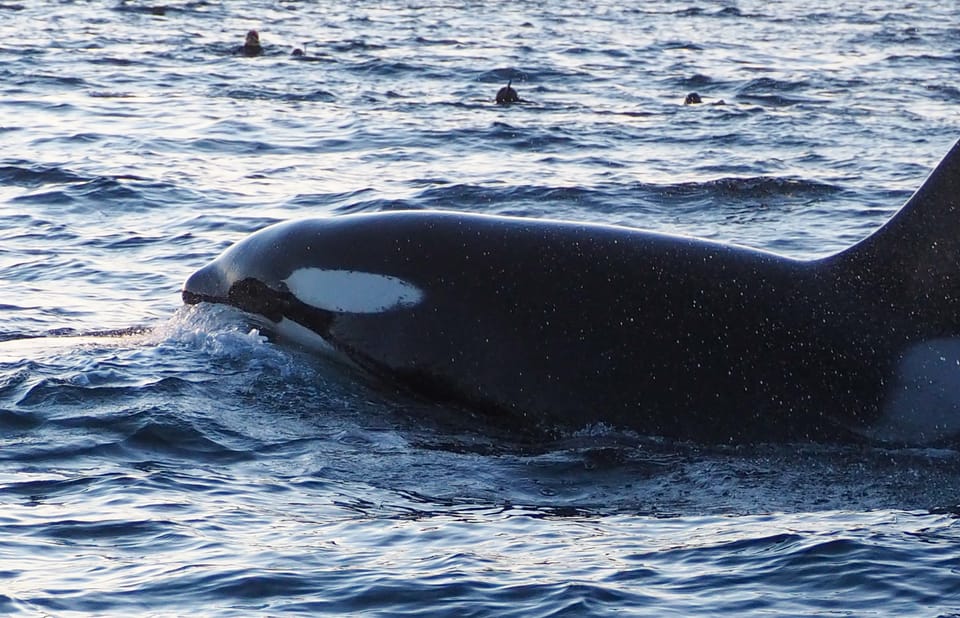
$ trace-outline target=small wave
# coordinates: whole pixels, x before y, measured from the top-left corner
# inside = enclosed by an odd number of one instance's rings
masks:
[[[286,93],[280,98],[285,101],[302,102],[334,102],[339,98],[335,93],[324,90],[314,90],[314,91],[302,93]]]
[[[24,497],[32,497],[43,496],[48,498],[71,493],[75,491],[83,491],[98,483],[109,479],[88,477],[72,478],[61,478],[57,476],[42,478],[32,478],[4,484],[3,488],[4,492]]]
[[[214,153],[219,155],[226,154],[257,154],[266,153],[278,150],[275,146],[266,142],[255,140],[234,139],[207,137],[189,140],[186,145],[190,149],[202,152]]]
[[[231,89],[226,91],[224,95],[229,98],[239,100],[271,100],[295,102],[332,102],[337,100],[338,96],[329,91],[320,89],[302,93],[294,92],[283,92],[263,87],[249,88],[241,89]]]
[[[20,407],[31,408],[51,406],[104,405],[132,395],[137,396],[155,394],[171,396],[181,394],[190,388],[191,383],[185,380],[174,378],[162,378],[152,382],[123,385],[131,380],[125,373],[115,370],[98,370],[78,374],[69,378],[43,378],[29,388],[17,403]]]
[[[770,107],[787,107],[796,105],[811,104],[821,104],[825,102],[813,98],[789,97],[777,94],[739,94],[736,98],[743,101],[748,101]]]
[[[82,175],[60,166],[51,166],[23,160],[9,161],[0,168],[0,184],[27,187],[37,187],[49,184],[63,184],[89,181],[90,177]]]
[[[579,212],[609,215],[624,210],[623,203],[629,203],[634,211],[642,210],[642,204],[674,207],[681,204],[689,205],[693,209],[701,209],[705,203],[714,208],[732,204],[739,207],[746,203],[779,203],[792,200],[817,200],[838,194],[842,189],[833,185],[799,178],[759,176],[755,177],[725,177],[708,181],[664,184],[648,183],[592,187],[568,186],[507,186],[460,184],[432,185],[405,200],[375,200],[351,203],[337,209],[339,213],[413,209],[447,209],[528,216],[552,217],[566,216],[565,210],[573,206]]]
[[[0,409],[0,427],[6,432],[16,432],[35,429],[44,424],[45,420],[42,415],[27,411]],[[0,388],[0,397],[2,397],[6,388]]]
[[[892,65],[926,67],[941,65],[944,66],[954,66],[956,63],[956,56],[939,55],[929,54],[894,54],[888,56],[885,60]]]
[[[761,177],[729,177],[703,182],[694,182],[665,185],[640,185],[641,190],[652,192],[666,198],[695,200],[719,198],[754,199],[766,199],[776,197],[799,198],[818,198],[833,195],[842,190],[836,186],[800,178],[759,176]]]
[[[89,62],[94,65],[102,65],[111,66],[128,67],[140,64],[142,63],[129,57],[113,57],[108,56],[104,57],[100,57],[92,59]]]
[[[144,423],[122,441],[122,446],[135,452],[141,457],[147,453],[161,453],[167,456],[183,456],[204,461],[234,462],[253,459],[256,445],[253,441],[241,447],[232,447],[221,441],[215,439],[206,431],[199,430],[182,419],[174,419],[169,422],[155,421]]]
[[[507,81],[512,80],[515,86],[526,83],[551,82],[562,82],[572,80],[586,80],[593,81],[598,79],[597,75],[588,70],[588,67],[582,67],[574,68],[545,65],[539,67],[535,70],[531,69],[523,69],[512,67],[502,67],[482,72],[475,78],[478,82],[504,85]]]
[[[379,51],[387,49],[387,46],[381,43],[373,43],[363,39],[351,39],[353,40],[340,41],[333,43],[328,46],[331,50],[340,54],[344,54],[357,51]]]
[[[351,214],[369,212],[400,211],[407,210],[421,210],[427,207],[411,199],[375,199],[355,202],[350,202],[336,207],[333,212],[337,214]]]
[[[477,81],[484,83],[496,83],[498,84],[503,82],[512,81],[518,84],[529,81],[530,77],[528,73],[524,71],[510,67],[504,67],[491,70],[484,72],[477,76]]]
[[[366,76],[396,77],[409,74],[414,76],[418,79],[427,79],[434,78],[443,79],[448,77],[447,69],[433,65],[422,65],[398,60],[390,61],[379,59],[365,60],[349,65],[349,71]]]
[[[929,84],[925,87],[930,91],[935,93],[942,98],[942,100],[955,102],[960,102],[960,88],[950,85],[940,83],[942,84]]]
[[[464,44],[463,42],[456,39],[447,38],[433,39],[422,36],[417,36],[415,40],[418,44],[434,46],[460,46]]]
[[[679,40],[671,40],[659,43],[655,46],[662,50],[684,50],[700,52],[706,49],[701,45],[691,41]]]
[[[116,90],[93,90],[87,94],[92,98],[121,99],[135,98],[137,95],[131,92]]]
[[[672,14],[678,17],[694,17],[702,15],[707,11],[700,7],[689,7],[682,9],[677,9],[672,11]]]
[[[287,205],[296,208],[327,208],[343,202],[352,203],[356,203],[361,196],[367,195],[374,192],[369,188],[364,187],[356,190],[343,192],[331,193],[320,193],[298,194],[287,202]],[[349,211],[349,205],[346,210]]]
[[[771,106],[783,107],[800,104],[823,103],[824,101],[816,98],[784,94],[804,91],[810,88],[809,82],[802,80],[781,80],[765,77],[752,80],[738,89],[736,99],[756,102]]]
[[[670,78],[669,82],[682,89],[702,89],[710,86],[714,86],[717,82],[714,78],[704,74],[698,73],[686,77]]]
[[[534,203],[547,204],[554,208],[558,203],[571,202],[579,204],[595,201],[596,192],[586,188],[576,187],[551,187],[537,186],[505,187],[459,184],[429,188],[419,193],[413,200],[419,208],[442,209],[458,209],[491,212],[502,212],[502,208],[515,208],[521,205]]]
[[[50,144],[78,144],[83,145],[96,143],[110,138],[110,136],[104,134],[89,132],[79,132],[49,137],[44,137],[34,140],[33,145],[38,146]]]
[[[38,204],[54,206],[65,206],[73,204],[75,201],[69,194],[63,191],[47,191],[43,192],[37,192],[24,195],[16,196],[10,199],[11,202],[26,204]]]
[[[129,0],[121,0],[118,4],[112,7],[111,10],[119,12],[146,14],[157,16],[166,16],[169,7],[162,5],[149,5],[131,4]]]
[[[741,93],[759,93],[771,91],[784,92],[790,92],[807,89],[811,86],[806,80],[792,81],[763,77],[754,79],[750,81],[739,89]]]
[[[140,202],[142,197],[139,191],[123,181],[132,177],[122,176],[110,177],[102,176],[88,180],[71,182],[63,189],[44,191],[36,191],[12,197],[9,202],[16,203],[58,205],[71,205],[76,204],[82,207],[89,203],[118,202],[128,205]]]
[[[65,520],[50,522],[42,531],[43,536],[67,542],[75,542],[79,540],[89,541],[99,539],[107,539],[116,546],[123,546],[125,537],[133,539],[138,545],[143,542],[143,537],[158,536],[168,532],[169,522],[165,522],[153,520],[122,520],[105,522],[99,521]]]
[[[81,77],[66,75],[60,75],[41,73],[34,73],[30,74],[25,74],[20,81],[20,85],[27,86],[40,86],[45,87],[49,86],[66,87],[79,87],[88,85],[86,81]],[[38,103],[40,106],[44,103]]]
[[[628,58],[630,54],[622,49],[600,48],[596,48],[580,45],[576,45],[559,51],[563,54],[577,56],[591,56],[597,54],[604,55],[613,58]]]

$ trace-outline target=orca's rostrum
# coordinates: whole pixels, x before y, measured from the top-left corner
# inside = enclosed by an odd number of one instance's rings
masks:
[[[956,145],[903,207],[884,226],[855,246],[825,258],[805,261],[733,245],[614,226],[434,211],[409,211],[325,217],[281,223],[256,232],[189,277],[182,291],[185,303],[225,302],[268,319],[280,334],[320,341],[369,371],[429,396],[530,425],[580,427],[599,422],[647,434],[709,442],[865,440],[897,444],[935,444],[954,441],[960,434],[960,146]]]

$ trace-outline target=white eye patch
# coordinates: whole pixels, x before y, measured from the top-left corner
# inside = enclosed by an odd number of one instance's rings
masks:
[[[346,313],[379,313],[395,309],[414,306],[422,300],[423,292],[412,284],[396,277],[373,273],[345,270],[329,270],[317,268],[302,268],[295,271],[284,281],[291,293],[304,303],[320,309]]]

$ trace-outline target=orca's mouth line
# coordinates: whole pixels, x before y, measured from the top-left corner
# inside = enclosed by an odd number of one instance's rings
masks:
[[[200,292],[194,292],[187,287],[183,288],[181,295],[184,303],[194,305],[205,302],[230,305],[250,313],[262,315],[273,322],[279,322],[287,313],[293,299],[288,291],[277,291],[253,278],[247,278],[232,283],[226,295],[213,295]]]
[[[184,303],[190,305],[194,305],[206,302],[218,304],[223,304],[226,299],[208,295],[196,293],[186,289],[183,289],[181,295]]]
[[[327,332],[337,312],[317,308],[306,305],[287,290],[278,291],[253,278],[247,278],[233,283],[225,297],[195,292],[185,288],[181,292],[183,303],[193,305],[202,303],[223,304],[235,307],[253,315],[260,316],[275,325],[286,319],[306,326],[319,333]]]

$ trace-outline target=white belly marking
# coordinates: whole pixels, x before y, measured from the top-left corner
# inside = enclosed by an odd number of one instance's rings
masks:
[[[960,434],[960,338],[944,338],[925,341],[912,346],[903,353],[898,364],[896,378],[883,403],[884,418],[871,432],[873,438],[885,441],[915,444],[931,443]]]

